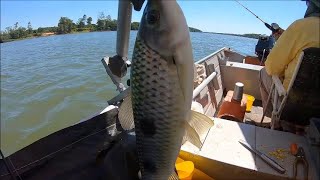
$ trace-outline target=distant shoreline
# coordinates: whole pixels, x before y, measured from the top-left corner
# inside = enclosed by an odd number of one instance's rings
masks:
[[[0,41],[0,43],[3,43],[17,41],[21,40],[30,39],[44,37],[54,36],[58,35],[75,34],[83,33],[100,32],[111,32],[111,31],[115,32],[117,31],[109,30],[102,30],[98,31],[73,31],[69,33],[59,34],[55,32],[47,32],[43,33],[40,35],[36,36],[34,35],[23,38],[13,39],[9,39]],[[202,32],[201,30],[191,27],[189,27],[190,32]],[[133,31],[137,31],[135,28],[134,30],[130,30]]]
[[[107,31],[84,31],[78,32],[77,31],[73,32],[64,34],[59,34],[52,32],[48,32],[44,33],[40,36],[31,36],[24,38],[14,39],[10,39],[2,41],[0,41],[0,43],[5,43],[10,42],[23,40],[30,39],[45,37],[54,36],[60,35],[75,34],[85,33],[98,32],[109,32]]]
[[[63,34],[70,34],[92,32],[115,31],[117,31],[117,27],[118,23],[116,19],[111,19],[110,15],[105,16],[103,12],[100,12],[96,23],[92,23],[92,17],[89,17],[85,14],[75,22],[71,19],[67,17],[60,17],[57,26],[49,27],[40,27],[36,29],[32,28],[31,22],[29,21],[27,27],[18,26],[20,25],[17,21],[13,26],[6,27],[4,31],[0,31],[0,43],[10,42],[20,40],[40,37],[44,37]],[[245,37],[258,39],[261,34],[239,34],[223,33],[207,32],[207,33],[228,35]],[[131,30],[139,30],[140,22],[131,22],[130,27]],[[200,29],[189,27],[189,32],[202,32]]]
[[[249,33],[251,34],[239,34],[225,33],[208,32],[206,32],[204,33],[215,34],[227,35],[234,36],[245,37],[255,39],[259,39],[259,36],[262,34]]]
[[[63,34],[59,34],[52,32],[48,32],[44,33],[40,36],[32,36],[24,38],[15,39],[11,39],[0,42],[1,43],[11,42],[16,41],[28,39],[38,38],[45,37],[60,35],[75,34],[85,33],[98,32],[110,32],[112,31],[110,30],[105,30],[103,31],[80,31],[82,32],[77,31],[69,33]],[[207,32],[202,32],[202,31],[195,28],[189,27],[191,33],[192,32],[206,33],[213,34],[227,35],[234,36],[245,37],[247,38],[258,39],[260,35],[261,34],[239,34],[225,33]],[[136,30],[130,30],[133,31],[138,31]],[[116,32],[117,31],[113,31],[111,32]]]

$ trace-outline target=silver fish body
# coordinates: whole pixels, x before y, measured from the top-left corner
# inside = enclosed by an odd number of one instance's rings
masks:
[[[142,179],[163,180],[178,178],[174,172],[176,159],[178,155],[182,143],[186,141],[190,142],[199,148],[202,146],[201,137],[204,137],[213,124],[212,120],[203,114],[191,111],[193,85],[194,65],[192,49],[188,27],[182,11],[176,1],[172,0],[148,0],[142,17],[133,52],[132,61],[130,82],[131,86],[131,95],[125,98],[120,107],[118,116],[122,127],[126,130],[132,129],[135,125],[138,158]]]
[[[138,151],[138,157],[143,179],[167,179],[174,171],[175,160],[178,155],[185,130],[185,116],[184,108],[180,105],[185,103],[180,86],[177,69],[173,58],[165,58],[150,48],[138,37],[136,41],[132,64],[131,75],[132,104],[136,134],[136,140]]]

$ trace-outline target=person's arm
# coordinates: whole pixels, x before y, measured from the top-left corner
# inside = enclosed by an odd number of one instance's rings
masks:
[[[298,38],[299,30],[297,30],[297,23],[293,23],[293,24],[289,26],[287,30],[283,32],[283,33],[278,40],[275,45],[270,52],[265,63],[265,68],[268,74],[271,75],[281,75],[284,71],[287,65],[294,59],[295,55],[295,47],[296,39]]]

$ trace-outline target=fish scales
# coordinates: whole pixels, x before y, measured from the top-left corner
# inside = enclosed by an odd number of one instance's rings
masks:
[[[174,163],[179,152],[184,130],[184,125],[185,121],[183,108],[179,105],[185,102],[181,91],[176,67],[172,58],[161,57],[158,53],[147,46],[142,39],[137,38],[132,60],[131,76],[132,102],[135,126],[136,128],[138,156],[139,156],[142,177],[148,179],[159,179],[167,176],[168,178],[174,171]]]

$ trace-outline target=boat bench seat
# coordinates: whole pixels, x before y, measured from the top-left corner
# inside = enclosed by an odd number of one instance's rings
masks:
[[[188,142],[183,145],[179,156],[183,159],[193,161],[196,167],[213,178],[216,179],[285,179],[292,178],[293,174],[293,163],[296,157],[288,153],[291,143],[295,143],[304,148],[307,160],[309,163],[309,179],[318,179],[316,172],[316,168],[312,163],[308,147],[307,141],[305,137],[286,132],[272,130],[255,126],[217,118],[213,118],[214,122],[214,126],[210,129],[203,146],[200,150]],[[274,160],[287,170],[283,175],[279,173],[254,154],[237,142],[241,139],[245,141]],[[303,168],[298,169],[298,179],[303,177]]]

